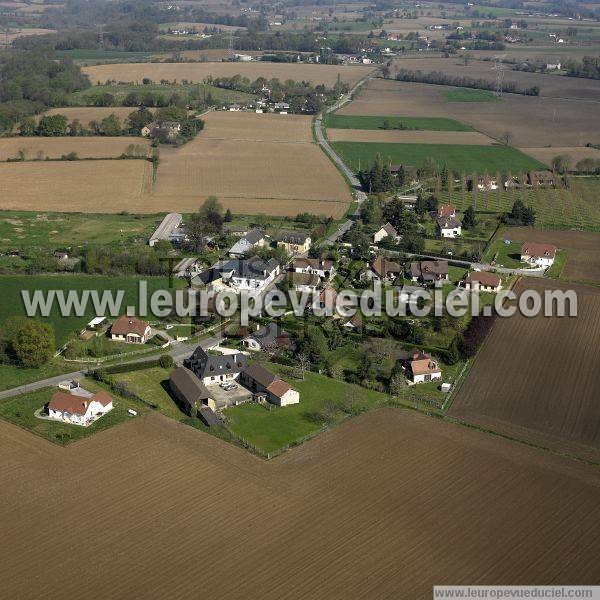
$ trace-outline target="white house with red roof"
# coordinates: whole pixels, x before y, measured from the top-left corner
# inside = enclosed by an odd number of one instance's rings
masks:
[[[555,259],[557,249],[554,245],[534,242],[524,242],[521,247],[521,261],[535,266],[547,268],[551,266]]]
[[[151,333],[151,329],[148,322],[140,320],[133,316],[123,315],[116,320],[111,327],[110,334],[111,339],[118,341],[123,341],[129,343],[134,343],[143,344],[147,342]]]
[[[85,426],[89,425],[113,409],[113,399],[106,391],[100,391],[93,395],[87,396],[67,393],[60,391],[53,394],[48,406],[48,417],[53,420]]]

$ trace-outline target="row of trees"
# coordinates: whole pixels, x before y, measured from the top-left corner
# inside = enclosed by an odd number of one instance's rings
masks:
[[[0,330],[0,363],[9,364],[17,364],[24,367],[31,368],[40,367],[52,358],[56,345],[53,327],[49,324],[33,319],[22,317],[9,317],[4,322]]]
[[[564,68],[565,68],[568,76],[593,79],[600,79],[600,57],[584,56],[581,62],[573,59],[567,60],[564,64]]]

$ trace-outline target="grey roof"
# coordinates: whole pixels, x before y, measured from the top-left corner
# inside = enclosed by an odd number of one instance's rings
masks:
[[[190,369],[200,378],[239,373],[245,369],[247,365],[247,359],[241,352],[233,355],[217,355],[209,354],[199,345],[192,355],[184,361],[184,365]]]
[[[293,231],[282,231],[277,237],[277,241],[286,243],[299,244],[304,244],[309,237],[311,237],[309,233]]]
[[[232,259],[226,262],[219,270],[224,273],[232,271],[232,276],[239,278],[265,279],[280,265],[277,260],[272,258],[266,261],[256,256],[245,259]]]
[[[461,222],[456,219],[452,217],[438,217],[437,222],[438,226],[442,229],[452,229],[456,228],[461,227]]]
[[[264,237],[264,232],[259,229],[251,229],[243,238],[239,240],[230,248],[229,253],[232,254],[244,254],[250,250],[253,246],[261,241]]]
[[[159,240],[167,240],[174,230],[178,228],[182,221],[182,215],[178,213],[168,213],[163,219],[155,231],[150,238],[150,245]]]
[[[211,397],[210,393],[206,387],[194,373],[185,367],[179,367],[172,372],[169,381],[170,387],[180,400],[185,402],[192,408],[196,403]]]
[[[398,232],[397,231],[392,224],[388,222],[383,227],[384,230],[388,235],[396,237],[398,236]]]
[[[205,406],[200,409],[198,413],[202,421],[209,427],[221,424],[222,420],[208,407]]]
[[[264,346],[272,343],[280,337],[284,336],[289,337],[289,334],[282,329],[277,323],[270,323],[247,335],[246,339],[254,339],[260,342]]]
[[[253,380],[265,388],[266,388],[270,385],[275,381],[279,379],[279,377],[258,363],[255,363],[250,366],[244,371],[244,376],[249,378]]]

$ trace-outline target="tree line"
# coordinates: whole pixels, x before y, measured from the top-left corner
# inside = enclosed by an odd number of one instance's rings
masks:
[[[567,76],[594,79],[600,79],[600,57],[584,56],[581,62],[573,59],[569,59],[564,64]]]

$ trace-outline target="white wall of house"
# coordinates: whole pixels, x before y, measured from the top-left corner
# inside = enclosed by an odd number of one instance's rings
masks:
[[[554,258],[548,257],[540,257],[536,256],[536,257],[525,256],[521,255],[521,261],[529,263],[529,264],[544,267],[549,267],[554,263]]]
[[[72,414],[65,411],[54,410],[49,407],[49,417],[56,420],[75,424],[84,425],[91,419],[98,414],[103,415],[109,412],[113,407],[113,403],[111,402],[105,406],[97,401],[91,401],[88,406],[84,415]]]
[[[413,383],[417,384],[420,383],[425,383],[431,381],[437,381],[442,379],[441,371],[428,374],[414,375],[412,379]]]
[[[259,351],[261,350],[261,346],[259,342],[255,339],[250,337],[249,338],[245,338],[242,342],[243,346],[249,349],[250,350]]]
[[[284,394],[283,394],[280,399],[270,393],[271,398],[270,400],[271,402],[280,406],[286,406],[300,403],[300,396],[298,391],[291,389]]]
[[[440,228],[440,231],[441,237],[446,238],[452,238],[457,237],[461,235],[461,227],[456,227],[458,228]]]

